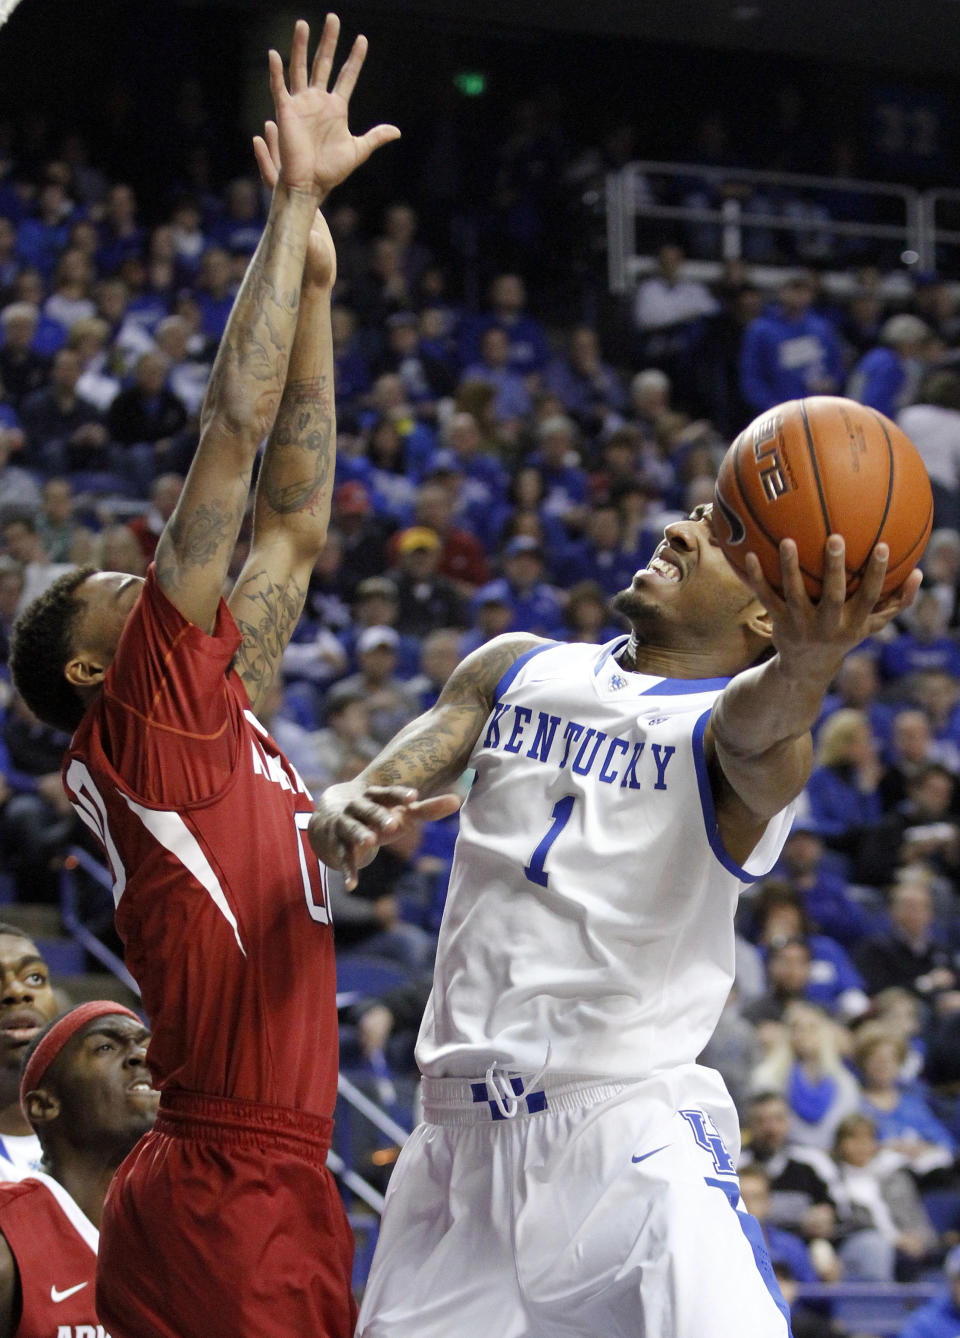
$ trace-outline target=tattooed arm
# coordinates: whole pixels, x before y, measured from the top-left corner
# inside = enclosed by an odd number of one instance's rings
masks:
[[[491,641],[468,656],[452,673],[434,707],[402,729],[354,781],[329,787],[322,795],[309,825],[309,837],[314,850],[329,867],[344,870],[348,889],[356,885],[356,871],[370,862],[383,841],[395,838],[408,815],[431,820],[455,811],[459,802],[455,795],[436,793],[461,775],[492,709],[496,687],[505,672],[522,655],[542,641],[530,634],[507,634]],[[420,793],[435,797],[419,799]]]
[[[284,651],[302,611],[311,569],[326,540],[334,470],[335,426],[330,298],[336,277],[335,249],[327,226],[318,209],[309,238],[299,316],[288,373],[276,421],[268,439],[257,484],[251,550],[228,603],[243,637],[237,663],[254,711],[258,710],[277,672]],[[268,124],[266,140],[258,142],[258,159],[265,182],[272,186],[277,169],[275,132]]]
[[[271,132],[278,163],[278,174],[266,227],[233,307],[218,353],[201,415],[200,442],[178,505],[157,546],[156,571],[162,587],[185,616],[205,629],[211,629],[247,501],[254,458],[261,441],[274,424],[286,379],[298,320],[305,258],[318,203],[378,147],[399,135],[395,127],[381,125],[356,138],[347,125],[348,102],[366,54],[366,39],[358,37],[331,90],[327,90],[339,32],[339,20],[328,14],[311,71],[307,69],[308,24],[296,23],[287,88],[279,54],[270,51],[270,82],[277,118]],[[275,597],[276,617],[283,619],[282,597]]]

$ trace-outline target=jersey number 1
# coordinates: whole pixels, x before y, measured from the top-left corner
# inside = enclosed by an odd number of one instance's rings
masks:
[[[572,812],[576,796],[568,795],[556,802],[552,812],[552,824],[543,838],[535,849],[524,872],[528,880],[542,887],[548,887],[548,876],[544,867],[547,854],[569,820]]]

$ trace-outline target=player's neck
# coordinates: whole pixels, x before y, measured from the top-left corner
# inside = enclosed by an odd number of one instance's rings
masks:
[[[720,664],[720,657],[712,650],[706,654],[700,647],[672,647],[645,642],[635,629],[621,652],[616,657],[621,667],[629,671],[657,677],[683,679],[698,679],[730,676],[736,671],[732,668],[724,669]]]
[[[77,1153],[74,1148],[66,1155],[55,1150],[45,1155],[42,1168],[63,1187],[94,1226],[99,1230],[107,1189],[123,1157],[111,1156],[105,1159],[102,1153],[92,1154]]]

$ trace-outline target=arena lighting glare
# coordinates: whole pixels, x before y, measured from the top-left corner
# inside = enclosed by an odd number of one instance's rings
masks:
[[[463,95],[469,97],[479,97],[485,93],[487,81],[485,73],[478,71],[461,71],[454,75],[453,83]]]

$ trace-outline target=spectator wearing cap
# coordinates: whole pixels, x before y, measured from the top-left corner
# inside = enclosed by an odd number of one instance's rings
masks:
[[[501,582],[495,582],[482,588],[471,602],[473,624],[462,636],[460,646],[462,658],[493,638],[510,630],[514,616],[513,605]]]
[[[438,401],[453,394],[456,384],[454,375],[444,363],[423,348],[420,336],[418,315],[410,310],[391,314],[386,320],[386,346],[376,365],[376,374],[393,373],[401,377],[410,403],[419,415],[431,420],[436,417]]]
[[[815,290],[812,278],[804,272],[785,280],[778,293],[778,301],[750,323],[745,332],[741,350],[740,371],[742,391],[753,412],[760,413],[784,401],[822,393],[836,393],[845,380],[840,343],[832,324],[812,310]]]
[[[564,601],[556,590],[544,580],[545,556],[539,540],[527,535],[519,535],[507,542],[503,551],[502,562],[503,576],[482,588],[474,598],[474,608],[478,608],[481,603],[493,593],[509,601],[513,614],[511,630],[528,632],[547,637],[560,620]]]
[[[847,396],[884,414],[894,420],[899,411],[911,403],[927,365],[932,345],[931,329],[918,317],[905,312],[888,318],[880,329],[879,344],[867,352],[854,366],[847,380],[846,392]]]
[[[397,587],[399,603],[399,625],[411,635],[421,637],[439,627],[466,627],[469,623],[465,602],[454,582],[439,572],[443,552],[441,539],[435,530],[420,525],[409,527],[398,534],[395,548],[397,567],[393,577]]]
[[[954,1246],[945,1259],[943,1269],[946,1286],[944,1291],[913,1311],[897,1334],[897,1338],[954,1338],[960,1328],[960,1246]]]
[[[399,635],[394,628],[387,626],[366,627],[358,636],[356,648],[360,669],[337,684],[338,692],[356,692],[362,694],[367,707],[370,734],[380,747],[418,713],[416,700],[406,683],[396,675]]]
[[[441,539],[441,554],[438,571],[454,582],[462,594],[469,597],[477,587],[490,579],[490,569],[484,546],[469,526],[469,519],[459,523],[461,516],[456,507],[462,475],[452,469],[450,473],[432,474],[418,487],[413,512],[414,525],[433,530]],[[388,546],[388,551],[395,550],[395,541]]]
[[[347,652],[353,672],[360,666],[357,657],[357,641],[366,628],[386,626],[393,628],[398,634],[396,674],[406,681],[419,671],[420,641],[399,627],[400,605],[397,585],[391,577],[378,575],[365,578],[355,588],[352,605],[352,620],[339,632],[340,640]]]
[[[351,598],[359,583],[383,572],[387,564],[387,538],[391,531],[391,522],[386,518],[375,514],[369,490],[359,479],[348,479],[334,490],[332,509],[331,525],[339,534],[342,554],[338,575],[341,592],[347,599]]]

